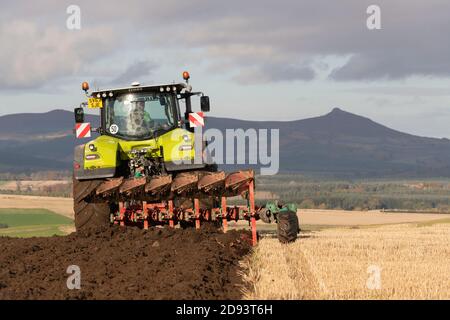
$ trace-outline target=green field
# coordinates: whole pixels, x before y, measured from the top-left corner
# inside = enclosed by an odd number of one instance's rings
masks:
[[[73,221],[70,219],[45,209],[0,209],[0,225],[7,225],[7,228],[0,228],[0,236],[21,237],[47,236],[58,235],[65,235],[65,233],[58,228],[62,226],[69,226],[73,225]]]

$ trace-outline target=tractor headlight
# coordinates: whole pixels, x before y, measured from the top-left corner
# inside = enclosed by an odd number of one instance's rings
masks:
[[[89,146],[88,146],[90,151],[96,151],[97,149],[94,144],[89,144]]]
[[[86,160],[95,160],[100,158],[101,157],[97,154],[92,154],[90,155],[86,155]]]
[[[181,145],[179,148],[180,151],[185,151],[192,150],[192,146],[190,145]]]

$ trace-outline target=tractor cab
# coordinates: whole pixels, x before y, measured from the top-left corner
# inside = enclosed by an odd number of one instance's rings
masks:
[[[183,84],[158,86],[148,86],[142,87],[136,84],[135,86],[124,89],[115,89],[95,92],[91,93],[94,99],[100,99],[103,106],[101,113],[101,124],[102,132],[107,135],[112,135],[125,140],[147,140],[161,135],[180,126],[181,128],[183,122],[180,116],[180,110],[178,102],[178,96],[184,88]]]
[[[77,123],[84,123],[84,113],[83,106],[92,109],[100,109],[101,119],[101,127],[96,130],[103,135],[110,135],[125,140],[145,140],[157,137],[177,128],[183,128],[192,131],[187,120],[192,111],[191,104],[191,96],[200,95],[201,111],[206,112],[210,110],[209,99],[200,92],[192,92],[192,87],[188,84],[189,73],[183,72],[186,83],[165,84],[142,86],[136,81],[130,87],[100,90],[88,94],[89,86],[85,81],[82,86],[88,97],[88,102],[75,109],[75,119]],[[185,107],[184,117],[181,112],[179,100],[185,100]]]
[[[196,95],[201,96],[200,101],[202,112],[209,111],[209,98],[200,92],[192,92],[192,88],[189,84],[189,74],[184,71],[183,76],[187,83],[178,83],[143,86],[136,82],[129,87],[99,90],[88,93],[89,87],[87,82],[82,83],[82,87],[88,98],[86,103],[82,103],[80,107],[75,109],[75,120],[77,124],[75,128],[77,138],[90,137],[91,130],[90,123],[84,123],[84,107],[100,110],[101,120],[101,126],[93,130],[101,135],[82,145],[76,147],[74,153],[74,175],[76,179],[85,180],[96,178],[110,178],[118,176],[130,177],[137,176],[151,176],[164,174],[170,172],[201,169],[210,165],[210,160],[203,157],[204,145],[201,137],[196,137],[188,119],[193,112],[191,106],[191,96]],[[185,108],[183,117],[179,101],[184,100]]]

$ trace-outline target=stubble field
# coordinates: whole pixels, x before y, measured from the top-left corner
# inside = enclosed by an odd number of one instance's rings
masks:
[[[303,234],[300,241],[286,245],[281,244],[275,239],[268,237],[261,240],[253,255],[243,262],[247,271],[245,277],[252,289],[245,293],[246,299],[450,299],[450,223],[419,223],[360,228],[335,228]]]

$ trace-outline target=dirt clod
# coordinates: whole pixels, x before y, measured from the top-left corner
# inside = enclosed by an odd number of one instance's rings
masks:
[[[187,229],[153,228],[142,230],[130,227],[126,228],[115,226],[84,230],[64,237],[34,238],[23,239],[0,237],[0,299],[241,299],[244,284],[239,274],[239,260],[251,250],[250,242],[242,239],[250,239],[248,232],[240,231],[230,231],[224,234],[206,224],[201,230]],[[73,265],[79,266],[81,274],[81,289],[68,290],[67,282],[72,273],[67,273],[68,267]]]

